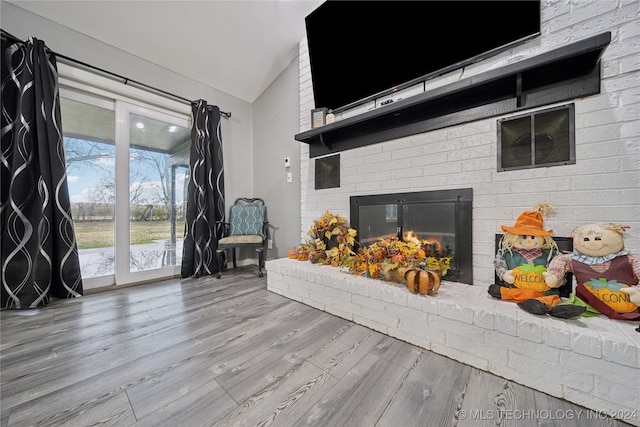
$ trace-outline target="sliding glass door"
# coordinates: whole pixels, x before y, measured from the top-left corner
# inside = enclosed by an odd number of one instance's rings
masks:
[[[69,90],[61,90],[61,103],[68,181],[74,222],[85,289],[157,279],[179,275],[184,231],[185,194],[190,140],[190,117],[118,99],[109,99]]]

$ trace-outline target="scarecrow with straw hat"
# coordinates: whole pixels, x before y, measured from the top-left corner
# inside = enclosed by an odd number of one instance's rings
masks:
[[[504,233],[494,260],[494,265],[497,276],[501,279],[501,283],[490,285],[488,292],[492,297],[505,301],[517,302],[521,308],[526,310],[530,300],[538,301],[546,306],[549,314],[555,317],[567,318],[579,316],[586,308],[572,305],[560,305],[562,301],[559,295],[560,282],[553,288],[546,283],[543,274],[552,258],[558,253],[558,246],[551,236],[554,230],[544,230],[544,216],[551,212],[552,206],[548,203],[540,203],[532,210],[523,212],[512,227],[501,225]],[[525,305],[519,304],[526,301]]]

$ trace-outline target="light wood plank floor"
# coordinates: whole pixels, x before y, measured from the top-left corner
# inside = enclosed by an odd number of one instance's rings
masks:
[[[73,300],[56,300],[45,309],[1,312],[1,426],[222,426],[226,425],[275,426],[507,426],[622,426],[627,424],[594,414],[583,408],[486,373],[267,291],[265,278],[258,278],[255,267],[242,267],[224,274],[222,279],[208,278],[168,281],[90,294]]]

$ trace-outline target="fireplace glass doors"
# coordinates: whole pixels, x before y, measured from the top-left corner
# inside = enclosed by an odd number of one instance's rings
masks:
[[[366,246],[381,238],[396,236],[406,241],[412,237],[428,241],[424,248],[428,256],[439,257],[447,256],[452,257],[451,269],[444,279],[472,284],[472,189],[462,189],[360,196],[351,196],[350,223],[357,231],[360,246]]]

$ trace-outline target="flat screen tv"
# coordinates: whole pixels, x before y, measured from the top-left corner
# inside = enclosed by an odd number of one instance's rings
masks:
[[[540,1],[506,1],[326,1],[307,16],[305,20],[315,103],[316,108],[326,107],[337,112],[383,96],[481,60],[540,35]]]

